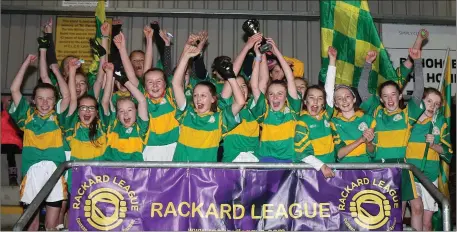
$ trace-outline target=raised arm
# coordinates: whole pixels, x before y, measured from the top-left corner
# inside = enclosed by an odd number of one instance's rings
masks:
[[[362,101],[366,101],[371,95],[368,90],[369,80],[370,73],[372,69],[372,64],[376,58],[377,56],[377,52],[375,51],[370,51],[367,53],[366,60],[361,75],[357,89],[361,98]]]
[[[256,58],[253,64],[253,67],[250,82],[252,93],[254,97],[256,103],[259,97],[262,92],[259,85],[260,85],[259,76],[260,65],[261,61],[259,61],[259,59],[261,56],[261,54],[259,50],[260,46],[260,42],[256,42],[254,46],[254,50],[256,54]]]
[[[23,63],[15,77],[11,85],[10,89],[12,97],[12,99],[15,105],[18,106],[22,97],[22,94],[20,90],[24,77],[26,71],[30,64],[34,62],[37,58],[36,55],[29,54]]]
[[[69,110],[68,115],[72,115],[73,113],[77,108],[77,99],[78,97],[76,91],[76,71],[81,65],[78,59],[74,58],[69,61],[69,75],[68,84],[70,95],[70,106]]]
[[[104,63],[103,68],[103,69],[106,74],[106,79],[104,89],[104,93],[102,98],[101,103],[103,109],[104,115],[110,115],[111,109],[110,111],[111,100],[113,89],[113,84],[114,80],[113,79],[114,65],[111,63],[106,62],[108,63]]]
[[[234,101],[232,104],[232,111],[233,115],[238,115],[238,114],[245,104],[245,100],[242,92],[236,80],[236,76],[233,70],[233,65],[232,63],[228,63],[223,66],[217,68],[217,72],[219,73],[224,80],[230,84],[231,89],[233,93]]]
[[[259,33],[257,33],[250,37],[249,38],[245,45],[236,58],[233,63],[233,70],[236,76],[238,75],[240,71],[247,54],[251,48],[253,48],[256,43],[257,42],[262,40],[262,37],[263,35]]]
[[[92,87],[93,88],[94,96],[97,100],[98,99],[100,95],[100,91],[103,85],[105,73],[103,69],[103,66],[108,60],[107,54],[106,54],[102,56],[101,55],[100,60],[99,67],[97,73],[97,77]],[[111,25],[109,23],[105,22],[106,23],[103,23],[101,27],[102,36],[102,47],[106,50],[104,51],[108,51],[109,37],[109,33],[111,29]]]
[[[126,45],[126,41],[123,33],[121,32],[114,38],[114,42],[119,51],[124,69],[128,79],[133,85],[138,86],[139,82],[138,78],[136,77],[135,72],[131,63],[130,60],[127,50]]]
[[[329,63],[326,79],[325,83],[324,88],[326,92],[326,100],[327,104],[331,107],[333,107],[333,103],[334,97],[333,98],[335,85],[336,71],[336,66],[337,50],[333,47],[330,46],[328,49]]]
[[[39,64],[40,80],[44,83],[52,84],[51,80],[48,74],[48,68],[46,58],[47,48],[43,47],[42,48],[42,44],[39,44],[40,59]]]
[[[178,108],[181,109],[186,106],[186,98],[184,92],[184,77],[189,59],[199,54],[200,50],[196,47],[186,44],[185,46],[178,65],[173,76],[172,83],[172,85],[173,91]]]
[[[295,85],[294,78],[292,70],[287,62],[283,57],[283,56],[277,47],[275,43],[271,38],[267,38],[267,43],[271,44],[272,46],[272,51],[273,53],[277,58],[282,68],[284,73],[287,80],[288,94],[294,99],[298,99],[298,93]]]
[[[265,94],[267,89],[268,84],[270,79],[269,75],[268,62],[266,54],[261,54],[261,59],[259,71],[259,88],[261,92]],[[255,56],[258,57],[257,55]],[[255,58],[257,59],[259,58]]]
[[[135,99],[137,100],[138,104],[138,116],[144,121],[148,121],[148,116],[149,118],[148,111],[148,107],[146,99],[144,95],[139,91],[137,87],[136,87],[129,81],[127,81],[124,85],[130,92]]]
[[[418,33],[415,41],[412,48],[417,50],[421,50],[423,43],[428,37],[429,36],[429,32],[425,29],[421,29]],[[408,57],[403,63],[403,64],[406,68],[411,69],[413,66],[414,59],[412,63]]]
[[[143,67],[143,73],[146,73],[146,71],[152,68],[153,58],[153,36],[154,30],[153,32],[152,28],[148,25],[144,27],[144,30],[143,30],[146,41],[146,48],[145,59]]]
[[[57,63],[54,63],[50,65],[50,67],[55,76],[57,80],[58,85],[60,90],[61,97],[60,108],[60,112],[64,112],[70,104],[71,102],[71,97],[68,85],[63,77],[60,72],[59,67]]]
[[[415,78],[414,85],[414,89],[413,93],[412,98],[416,105],[420,105],[422,101],[422,98],[424,90],[424,84],[423,69],[421,55],[421,50],[419,49],[411,48],[410,47],[409,52],[410,57],[414,60],[414,74]]]

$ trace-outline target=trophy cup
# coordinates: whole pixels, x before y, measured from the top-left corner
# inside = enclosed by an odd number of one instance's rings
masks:
[[[260,25],[258,20],[256,19],[247,19],[243,24],[242,28],[245,33],[247,33],[249,37],[254,35],[255,34],[259,33],[259,27]],[[262,36],[261,46],[259,50],[263,54],[271,50],[271,45],[267,43],[265,38],[263,37]]]

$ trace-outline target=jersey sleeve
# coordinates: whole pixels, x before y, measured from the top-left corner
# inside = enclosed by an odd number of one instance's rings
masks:
[[[13,102],[10,104],[8,112],[13,120],[17,125],[19,129],[24,130],[25,124],[25,120],[27,119],[28,111],[31,110],[29,103],[27,101],[24,96],[22,96],[18,105],[17,107]]]
[[[222,96],[219,96],[218,101],[218,108],[221,109],[225,109],[227,107],[232,105],[233,101],[233,97],[226,98],[222,98]]]
[[[267,103],[265,97],[266,96],[262,93],[260,93],[260,95],[256,103],[254,100],[254,104],[252,104],[249,108],[250,112],[259,123],[262,123],[264,119],[264,117],[267,111]]]
[[[412,71],[412,68],[407,68],[402,62],[399,67],[396,70],[397,77],[398,79],[397,84],[399,84],[400,88],[403,88],[405,85],[408,79],[408,77]]]
[[[141,117],[137,116],[137,124],[139,128],[139,132],[142,139],[142,140],[146,142],[147,141],[146,139],[149,134],[148,132],[147,134],[149,127],[149,118],[148,116],[148,120],[142,120]]]
[[[185,106],[184,107],[180,109],[179,107],[176,108],[175,119],[181,124],[183,123],[184,119],[187,114],[189,110],[193,111],[192,107],[186,102]]]
[[[296,126],[296,131],[294,139],[295,158],[294,162],[300,162],[305,158],[311,155],[314,155],[314,150],[309,137],[309,129],[305,122],[298,120]]]
[[[376,109],[380,104],[380,100],[379,100],[378,96],[374,95],[371,95],[369,98],[361,103],[360,107],[365,113],[373,116]]]
[[[231,107],[227,107],[221,112],[222,122],[222,133],[224,134],[232,130],[238,125],[239,125],[241,121],[239,115],[234,116]]]
[[[290,107],[296,115],[299,115],[301,110],[302,102],[300,97],[297,99],[292,98],[288,93],[287,98],[288,102]]]
[[[412,126],[416,123],[418,119],[422,114],[423,113],[425,108],[423,102],[420,103],[420,105],[417,105],[413,99],[412,99],[408,101],[407,105],[408,117],[408,121],[411,126]]]

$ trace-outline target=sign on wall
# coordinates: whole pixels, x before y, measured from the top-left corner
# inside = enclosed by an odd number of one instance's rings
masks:
[[[95,37],[96,26],[94,17],[58,17],[56,27],[56,51],[57,59],[59,63],[66,57],[71,55],[85,60],[85,63],[83,65],[83,69],[86,73],[93,60],[93,59],[90,47],[89,39]],[[107,21],[111,24],[113,20],[108,18]]]
[[[67,7],[96,7],[97,5],[98,0],[62,0],[62,6]],[[109,7],[109,0],[105,0],[105,7]]]
[[[454,26],[412,25],[394,24],[382,24],[382,41],[388,52],[395,68],[408,57],[408,48],[412,47],[416,39],[418,32],[423,28],[429,31],[430,35],[428,40],[422,48],[423,66],[424,73],[425,87],[431,87],[438,88],[445,62],[446,48],[450,48],[452,75],[452,95],[454,96],[457,91],[457,86],[456,82],[457,76],[457,66],[456,62],[457,56],[455,38],[456,27]],[[412,91],[414,83],[412,79],[405,87],[404,94],[408,91]]]
[[[282,170],[187,168],[111,168],[80,166],[72,169],[73,174],[69,216],[69,231],[90,231],[94,230],[115,231],[248,231],[274,231],[317,230],[322,231],[347,230],[356,231],[363,230],[394,231],[402,230],[400,177],[401,169],[352,170],[339,170],[335,172],[335,178],[325,179],[321,172],[313,170]]]

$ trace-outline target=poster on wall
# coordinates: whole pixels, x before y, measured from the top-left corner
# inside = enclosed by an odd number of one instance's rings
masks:
[[[97,5],[98,0],[62,0],[62,6],[65,7],[96,7]],[[105,0],[105,7],[109,7],[109,0]]]
[[[92,63],[93,59],[90,47],[89,40],[90,38],[94,38],[95,34],[95,17],[58,17],[56,27],[56,53],[57,59],[59,63],[66,57],[71,55],[80,58],[84,60],[83,69],[86,73]],[[112,19],[108,18],[106,19],[111,25]]]
[[[456,26],[450,26],[416,25],[392,24],[382,24],[382,41],[389,54],[395,68],[408,57],[408,48],[412,47],[419,31],[423,28],[429,31],[430,35],[428,41],[424,43],[422,50],[423,66],[425,85],[425,87],[431,87],[438,88],[442,73],[445,66],[445,61],[446,51],[449,46],[450,51],[452,74],[452,97],[457,93],[457,86],[456,82],[457,76],[456,60],[457,58],[455,36]],[[413,90],[414,80],[411,80],[405,87],[404,94],[409,93]]]

